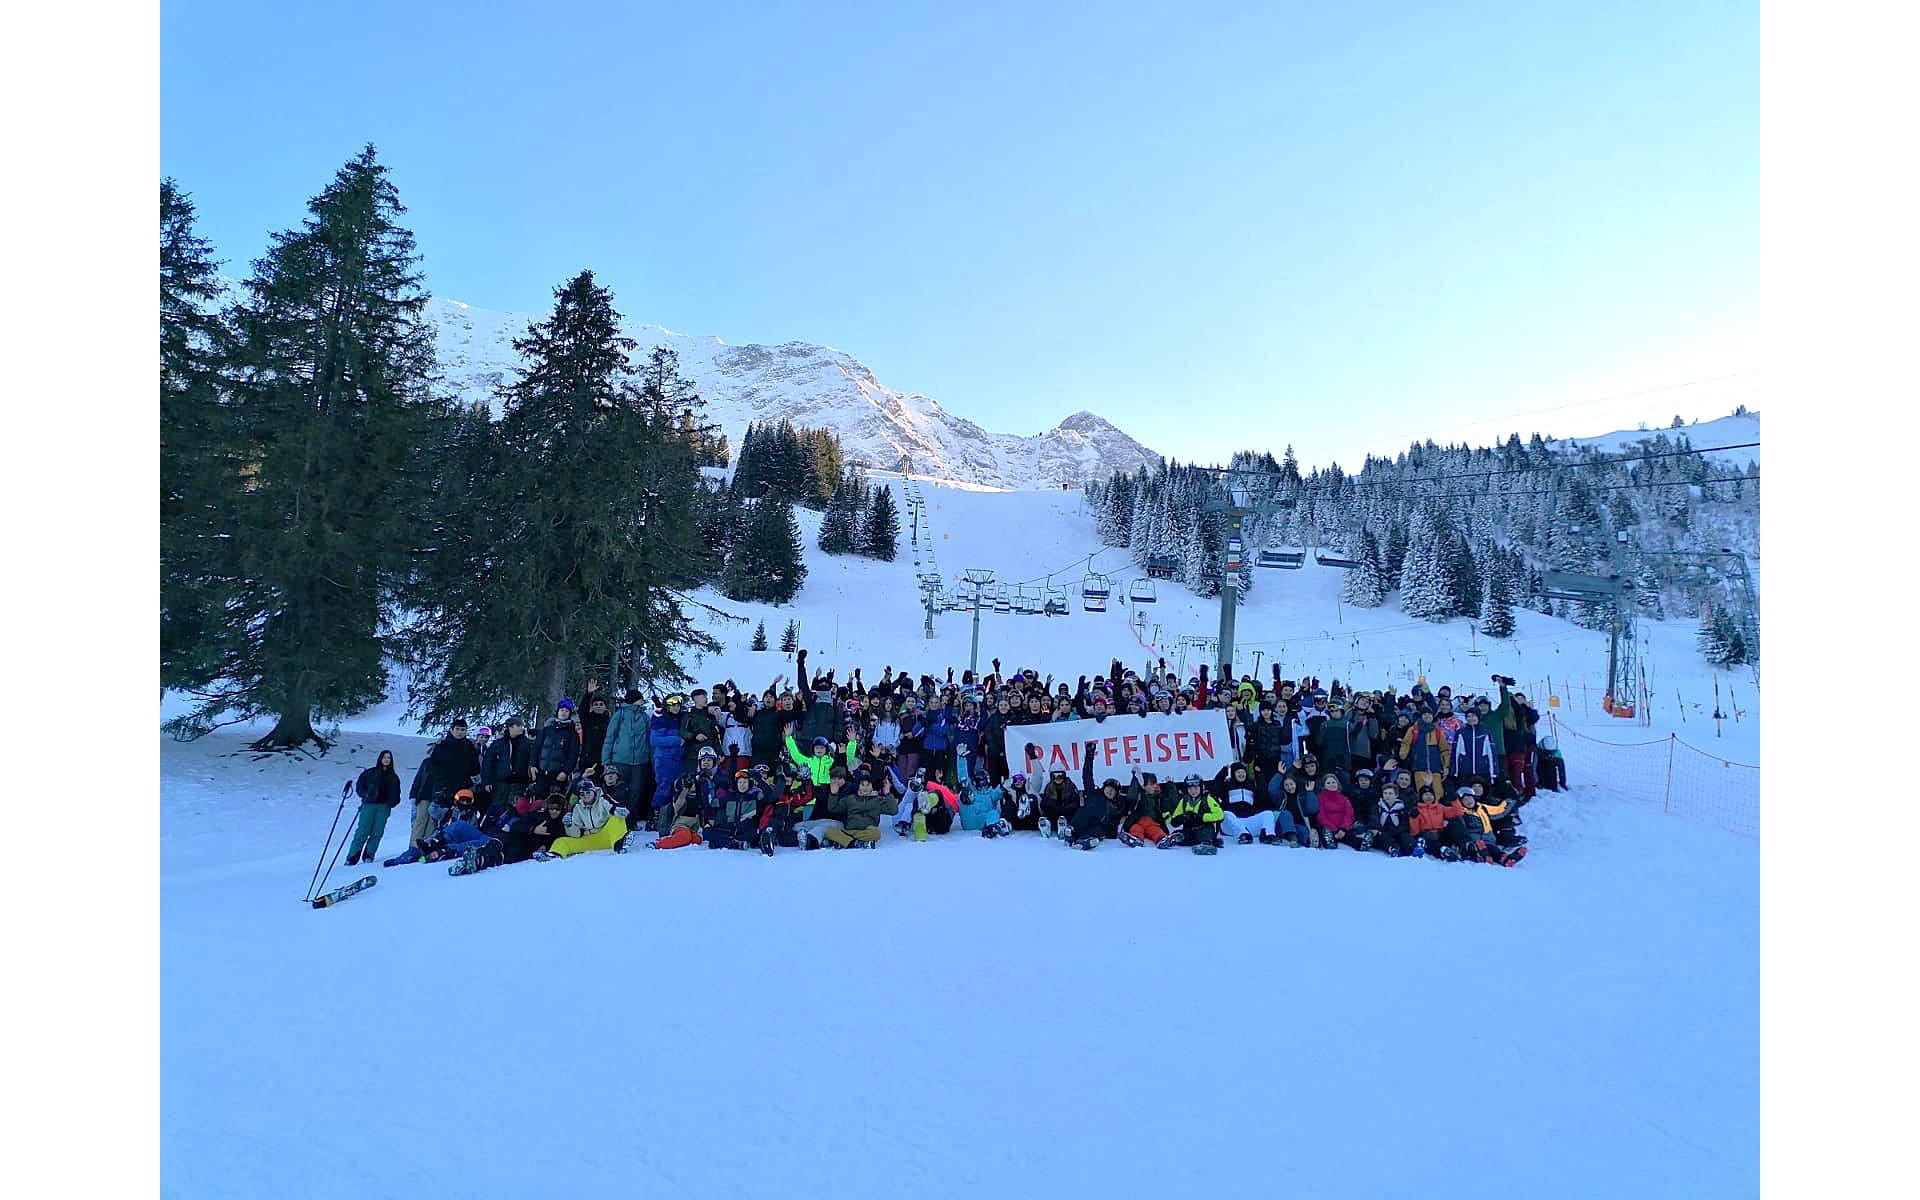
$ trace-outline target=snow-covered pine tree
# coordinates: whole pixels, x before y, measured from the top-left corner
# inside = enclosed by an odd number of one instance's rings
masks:
[[[1455,533],[1449,555],[1448,564],[1456,605],[1456,614],[1470,618],[1478,618],[1482,613],[1481,602],[1483,586],[1478,565],[1467,538],[1462,534]]]
[[[1444,620],[1456,613],[1458,604],[1454,589],[1454,578],[1447,556],[1451,532],[1442,518],[1422,505],[1416,508],[1407,525],[1407,549],[1399,584],[1401,609],[1407,616],[1436,621]]]
[[[786,653],[794,653],[798,647],[798,628],[797,619],[790,619],[783,631],[780,642],[780,650]]]
[[[827,504],[822,520],[817,544],[824,553],[837,556],[855,553],[859,548],[856,541],[854,506],[856,502],[851,479],[843,478]]]
[[[761,620],[757,625],[750,646],[750,650],[758,652],[766,651],[768,647],[768,640],[764,620]]]
[[[1369,528],[1360,533],[1354,557],[1359,560],[1360,566],[1348,570],[1342,584],[1342,599],[1346,604],[1363,608],[1378,608],[1383,604],[1389,589],[1379,560],[1380,552],[1378,540]]]
[[[1515,623],[1510,596],[1511,586],[1507,577],[1508,569],[1504,558],[1496,554],[1491,556],[1482,601],[1480,632],[1492,638],[1504,639],[1513,635]]]
[[[890,486],[882,486],[874,490],[863,533],[864,545],[863,551],[867,556],[884,561],[894,561],[898,551],[899,521]]]
[[[1389,522],[1383,550],[1382,567],[1386,578],[1395,582],[1396,587],[1403,573],[1409,542],[1409,519],[1395,518]]]

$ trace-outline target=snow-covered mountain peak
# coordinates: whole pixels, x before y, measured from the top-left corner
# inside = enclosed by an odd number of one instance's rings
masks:
[[[683,335],[660,326],[628,321],[623,327],[643,355],[656,345],[670,345],[707,404],[707,414],[737,447],[749,422],[788,419],[800,425],[829,428],[841,437],[849,460],[884,469],[906,468],[923,475],[1000,488],[1058,487],[1158,463],[1160,456],[1097,414],[1081,410],[1037,435],[995,434],[949,412],[932,397],[887,388],[865,365],[845,351],[805,342],[729,345],[718,337]],[[494,389],[518,359],[511,342],[535,319],[527,315],[475,308],[461,301],[434,299],[427,312],[436,329],[441,366],[447,384],[466,400],[492,402]]]

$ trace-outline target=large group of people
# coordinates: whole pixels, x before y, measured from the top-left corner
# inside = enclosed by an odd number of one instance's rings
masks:
[[[1029,832],[1091,850],[1103,841],[1212,853],[1226,843],[1321,848],[1512,865],[1526,853],[1521,811],[1540,789],[1565,787],[1565,766],[1550,738],[1536,735],[1540,714],[1506,676],[1477,691],[1418,683],[1404,693],[1282,679],[1199,672],[1184,681],[1161,660],[1136,671],[1119,662],[1071,683],[1029,670],[936,676],[886,668],[878,680],[811,671],[803,649],[791,684],[783,674],[756,696],[729,681],[660,697],[629,690],[617,702],[589,682],[580,703],[564,698],[539,730],[513,718],[497,729],[455,722],[416,769],[407,794],[414,807],[408,849],[384,865],[455,859],[453,873],[592,851],[705,847],[761,850],[875,847],[888,829],[915,841],[967,831],[994,838]],[[1067,721],[1115,722],[1208,709],[1222,710],[1232,745],[1228,763],[1212,774],[1168,777],[1134,767],[1125,778],[1095,779],[1096,739],[1075,755],[1081,768],[1007,759],[1007,728]],[[362,804],[348,862],[374,862],[388,816],[402,797],[392,754],[384,751],[356,783]]]

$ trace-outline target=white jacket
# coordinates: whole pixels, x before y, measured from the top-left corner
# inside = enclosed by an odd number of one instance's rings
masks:
[[[584,797],[576,801],[564,819],[564,825],[568,836],[579,838],[598,832],[613,816],[611,804],[602,793],[596,793],[592,802],[588,802]]]

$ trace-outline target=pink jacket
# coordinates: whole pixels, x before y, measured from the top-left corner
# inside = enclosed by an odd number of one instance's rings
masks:
[[[1319,799],[1320,806],[1319,819],[1323,827],[1336,831],[1348,829],[1354,824],[1354,813],[1351,802],[1341,791],[1332,788],[1321,791]]]

